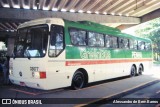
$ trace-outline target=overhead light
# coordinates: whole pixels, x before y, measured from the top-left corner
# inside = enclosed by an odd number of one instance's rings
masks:
[[[37,10],[37,7],[35,6],[32,8],[35,10]]]
[[[56,8],[52,8],[52,11],[58,11],[58,9]]]
[[[85,12],[82,10],[77,11],[80,13],[81,13]]]
[[[103,12],[104,15],[108,14],[106,13],[108,12]]]
[[[12,32],[14,32],[14,30],[9,30]]]
[[[3,7],[7,8],[11,8],[10,7],[8,4],[4,4]]]
[[[26,5],[24,5],[23,8],[26,9],[30,9],[30,7]]]
[[[61,9],[62,12],[66,12],[68,10],[64,9]]]
[[[47,7],[43,7],[43,10],[49,10],[49,8]]]
[[[86,12],[90,14],[91,12],[92,11],[88,11]]]
[[[99,12],[97,11],[94,13],[99,14]]]
[[[121,12],[120,14],[119,12],[119,16],[122,16]]]
[[[129,15],[130,14],[126,14],[127,18]]]
[[[18,5],[14,5],[14,8],[18,8],[19,10],[20,6]]]
[[[110,13],[113,15],[115,15],[115,13]]]
[[[70,12],[75,12],[75,10],[73,9],[71,9]]]

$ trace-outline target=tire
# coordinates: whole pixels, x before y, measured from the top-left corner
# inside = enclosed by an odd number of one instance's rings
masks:
[[[140,65],[138,71],[138,75],[142,75],[143,69],[142,65]]]
[[[131,69],[130,73],[130,77],[135,77],[136,75],[136,70],[135,66],[132,66]]]
[[[79,89],[83,88],[84,87],[86,83],[85,78],[86,80],[84,73],[83,73],[80,71],[76,71],[72,79],[72,84],[71,85],[72,89],[76,90]]]

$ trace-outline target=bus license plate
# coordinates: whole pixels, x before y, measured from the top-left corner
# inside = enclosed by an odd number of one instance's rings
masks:
[[[27,85],[23,82],[20,82],[21,87],[22,86],[26,86]]]

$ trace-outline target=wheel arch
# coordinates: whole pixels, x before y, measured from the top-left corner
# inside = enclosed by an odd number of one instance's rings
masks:
[[[144,71],[144,67],[143,63],[140,63],[139,66],[142,66],[142,70]]]
[[[131,65],[134,66],[136,70],[136,74],[137,72],[137,68],[136,64]]]

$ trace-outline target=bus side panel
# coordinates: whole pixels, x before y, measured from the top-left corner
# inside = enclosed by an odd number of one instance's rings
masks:
[[[48,62],[47,67],[48,65],[47,69],[48,67],[47,72],[48,70],[48,76],[47,78],[49,82],[47,83],[51,84],[49,86],[50,89],[62,87],[70,86],[71,80],[71,75],[73,74],[71,69],[67,69],[66,65],[65,54],[65,50],[58,56],[60,57],[52,57],[48,58]]]

